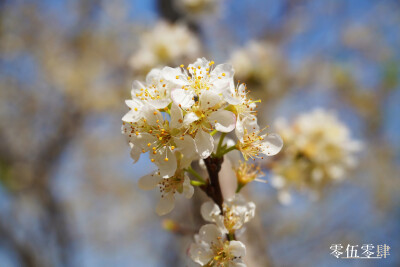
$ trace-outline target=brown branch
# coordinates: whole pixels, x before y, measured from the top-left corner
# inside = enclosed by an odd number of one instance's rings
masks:
[[[205,186],[202,187],[203,191],[211,198],[212,198],[214,202],[218,205],[222,214],[223,210],[223,209],[222,205],[224,200],[223,199],[222,191],[221,190],[219,180],[219,172],[221,168],[223,161],[223,157],[220,158],[216,157],[209,157],[205,159],[204,160],[209,176],[209,183]]]

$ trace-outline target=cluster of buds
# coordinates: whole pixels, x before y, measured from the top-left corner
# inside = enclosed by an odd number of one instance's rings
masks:
[[[275,127],[285,142],[285,148],[274,161],[269,166],[272,173],[271,185],[275,187],[279,190],[279,200],[285,204],[291,201],[289,189],[306,190],[313,196],[318,196],[323,188],[332,183],[345,179],[347,171],[356,165],[356,160],[355,153],[361,149],[362,143],[351,138],[349,129],[332,113],[321,109],[317,109],[311,112],[299,115],[291,124],[284,119],[278,119],[275,124]]]
[[[209,61],[204,58],[200,58],[192,64],[175,68],[167,67],[150,71],[145,82],[134,81],[131,94],[132,98],[125,101],[130,110],[123,118],[122,133],[126,136],[131,148],[131,156],[136,163],[142,154],[148,154],[151,161],[157,166],[157,171],[139,179],[139,186],[146,191],[157,187],[161,193],[161,198],[155,211],[161,216],[173,210],[176,193],[181,193],[188,199],[194,194],[193,186],[213,186],[219,181],[207,182],[191,168],[191,163],[196,160],[221,159],[228,153],[240,153],[244,160],[255,159],[277,154],[283,146],[283,142],[279,135],[266,133],[258,126],[255,108],[258,102],[249,98],[245,84],[234,84],[234,70],[230,64],[215,65],[214,61]],[[243,204],[243,199],[238,198],[215,204],[206,203],[202,209],[205,219],[216,224],[203,226],[191,251],[192,259],[201,264],[220,264],[216,266],[244,266],[242,265],[228,265],[235,263],[241,264],[244,253],[244,245],[233,238],[237,229],[254,216],[254,203]],[[253,166],[243,162],[238,168],[242,182],[241,187],[258,177],[261,172]],[[237,141],[224,142],[225,135],[230,132],[236,133]],[[208,169],[210,177],[218,177],[218,171],[212,175]],[[191,181],[189,173],[196,179]]]

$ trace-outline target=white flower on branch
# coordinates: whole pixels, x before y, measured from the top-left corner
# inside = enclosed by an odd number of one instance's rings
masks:
[[[226,239],[226,234],[222,233],[220,229],[215,224],[208,224],[201,227],[198,235],[195,235],[195,242],[190,247],[189,254],[193,261],[203,266],[219,266],[242,267],[246,266],[243,262],[243,258],[246,253],[246,248],[242,242],[234,240],[230,241]]]
[[[234,70],[230,64],[221,64],[214,67],[215,63],[204,58],[200,58],[186,68],[182,65],[177,68],[166,67],[159,69],[153,69],[148,74],[145,82],[135,81],[132,86],[131,99],[125,101],[130,110],[123,117],[122,133],[126,136],[131,148],[131,156],[135,164],[140,158],[141,154],[148,153],[151,161],[156,165],[158,170],[155,174],[145,176],[140,181],[139,186],[147,190],[158,186],[162,189],[162,200],[157,208],[157,214],[167,214],[173,207],[174,194],[183,192],[186,196],[191,195],[190,185],[207,186],[207,182],[190,167],[193,160],[211,158],[207,161],[214,166],[210,169],[218,170],[225,154],[232,156],[241,152],[245,159],[252,158],[261,158],[260,154],[271,155],[278,153],[282,146],[282,140],[275,134],[261,134],[258,127],[255,108],[258,101],[254,101],[247,97],[248,92],[244,83],[234,87]],[[231,209],[229,199],[225,205],[228,214],[232,214],[230,221],[233,225],[225,227],[229,231],[237,229],[243,222],[232,223],[238,209]],[[238,142],[224,140],[226,134],[234,130],[238,138]],[[197,179],[191,182],[184,172],[189,172]],[[247,179],[251,173],[246,170]],[[214,140],[214,136],[218,136],[218,141]]]
[[[175,175],[169,178],[162,178],[158,172],[144,176],[140,179],[138,184],[141,189],[146,190],[151,190],[158,187],[161,193],[161,198],[156,208],[157,214],[161,216],[166,214],[170,212],[174,208],[175,198],[175,193],[182,193],[187,199],[191,198],[194,192],[194,187],[190,184],[190,180],[187,176],[182,169],[178,169],[175,174]]]
[[[214,202],[210,201],[203,203],[201,207],[201,212],[202,216],[206,221],[215,223],[220,229],[223,233],[230,234],[234,234],[236,230],[241,229],[245,223],[249,221],[254,218],[256,205],[252,202],[247,202],[241,195],[237,194],[232,198],[228,199],[224,201],[223,206],[223,214],[219,207]]]
[[[268,156],[272,156],[277,154],[281,150],[283,146],[283,142],[281,138],[278,134],[273,134],[261,133],[264,131],[259,129],[258,125],[253,121],[248,119],[244,119],[239,125],[236,129],[236,134],[239,140],[238,144],[238,148],[241,152],[245,160],[258,158],[263,158],[262,154]]]

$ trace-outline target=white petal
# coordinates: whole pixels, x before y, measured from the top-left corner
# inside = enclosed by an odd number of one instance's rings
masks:
[[[234,70],[231,64],[226,63],[224,64],[220,64],[215,67],[210,74],[210,79],[218,79],[218,77],[229,79],[233,77],[234,75]],[[223,75],[224,74],[226,75]]]
[[[156,209],[156,213],[160,216],[164,215],[172,211],[174,207],[175,198],[173,193],[169,193],[165,195],[162,197],[157,205]]]
[[[245,118],[241,120],[237,119],[235,131],[236,135],[239,140],[242,140],[244,133],[245,129],[246,129],[248,134],[250,134],[254,132],[259,131],[259,127],[257,121],[258,120],[253,120],[249,117],[245,117]]]
[[[197,115],[195,113],[191,112],[185,115],[183,123],[185,126],[189,126],[192,122],[197,121],[199,119]]]
[[[268,156],[272,156],[277,154],[282,149],[283,145],[283,141],[279,135],[277,134],[268,134],[265,138],[264,136],[264,140],[262,144],[262,153]]]
[[[224,90],[223,93],[224,98],[229,104],[233,105],[237,105],[243,102],[241,98],[236,96],[235,94],[236,93],[229,90]]]
[[[188,83],[186,75],[184,74],[180,68],[178,68],[164,67],[162,70],[162,76],[169,82],[174,84],[179,88]],[[178,79],[175,78],[178,76]]]
[[[170,112],[171,118],[171,122],[170,127],[173,128],[179,128],[182,126],[183,118],[182,110],[174,103],[172,103]]]
[[[209,91],[203,91],[199,98],[200,104],[200,108],[203,110],[213,107],[219,103],[221,102],[222,98],[216,93]]]
[[[177,167],[177,162],[175,154],[171,151],[170,147],[163,147],[158,150],[156,154],[150,153],[150,157],[154,159],[155,160],[154,162],[157,166],[159,168],[160,176],[164,178],[170,177],[174,175],[176,171]],[[168,160],[167,161],[164,159],[168,158]]]
[[[207,243],[216,242],[219,238],[223,238],[224,240],[224,235],[223,237],[222,233],[216,225],[212,224],[207,224],[203,226],[202,226],[199,231],[199,238],[202,240]]]
[[[163,117],[161,113],[153,107],[149,105],[145,105],[142,109],[143,116],[147,121],[148,124],[154,126],[158,125],[163,123]],[[158,121],[160,122],[157,122]]]
[[[183,193],[185,197],[185,198],[190,199],[193,195],[194,191],[194,187],[190,184],[190,180],[188,176],[185,174],[183,185]]]
[[[203,203],[201,207],[201,214],[204,220],[208,221],[209,222],[215,222],[214,217],[215,219],[215,216],[220,214],[220,209],[217,204],[216,204],[212,201],[208,201],[204,203]]]
[[[151,149],[153,144],[157,141],[157,137],[148,133],[140,133],[138,136],[134,135],[133,134],[132,141],[133,143],[134,141],[134,145],[139,147],[142,150],[149,151],[147,150]],[[151,145],[149,146],[148,147],[149,142]]]
[[[229,249],[230,253],[236,257],[244,257],[246,253],[246,249],[244,244],[243,243],[239,241],[233,240],[234,241],[230,241],[229,245]]]
[[[234,70],[230,64],[222,64],[220,65],[219,65],[214,69],[210,75],[210,80],[213,84],[212,89],[217,93],[223,93],[229,91],[232,86],[232,78],[234,74]],[[224,72],[225,76],[222,76]]]
[[[132,89],[131,92],[132,98],[136,98],[136,93],[139,93],[140,91],[140,89],[144,89],[145,87],[145,85],[142,85],[144,84],[138,81],[134,81],[132,85]]]
[[[213,138],[210,134],[205,132],[201,130],[199,130],[196,135],[194,141],[195,139],[196,148],[197,152],[202,159],[207,158],[212,153],[214,146]]]
[[[232,112],[225,110],[216,110],[218,111],[212,113],[208,118],[210,122],[214,125],[215,129],[221,132],[229,132],[233,130],[235,128],[236,124],[236,116]]]
[[[167,98],[165,99],[159,99],[151,100],[147,101],[148,103],[149,104],[155,108],[156,109],[162,109],[168,106],[171,101],[171,100]]]
[[[183,158],[181,160],[181,168],[184,168],[190,165],[191,162],[196,158],[198,158],[196,151],[196,147],[194,139],[190,136],[189,135],[185,135],[182,140],[179,138],[175,138],[174,140],[178,150],[183,154]]]
[[[123,116],[122,121],[129,122],[136,122],[140,119],[139,114],[138,112],[132,109]]]
[[[204,73],[205,73],[207,68],[209,68],[209,61],[203,57],[204,58],[198,58],[193,64],[189,64],[189,72],[193,75],[194,73],[194,69],[193,71],[192,67],[197,70],[196,71],[197,75],[200,71]],[[200,68],[200,69],[198,68],[199,66]]]
[[[138,161],[142,152],[142,150],[139,146],[132,144],[134,143],[129,143],[131,147],[130,155],[134,162],[135,164]]]
[[[150,190],[154,189],[161,180],[162,178],[156,174],[149,174],[144,176],[139,179],[138,184],[139,188],[143,190]]]
[[[185,109],[189,108],[193,106],[195,102],[193,98],[194,98],[194,94],[192,91],[181,89],[176,89],[171,92],[171,97],[174,103],[181,107]]]
[[[154,68],[148,73],[146,77],[146,81],[147,85],[156,84],[157,84],[160,79],[161,71],[160,69]]]
[[[126,105],[130,108],[133,109],[137,108],[140,109],[143,105],[143,103],[139,100],[134,98],[134,99],[125,100]]]
[[[206,249],[202,246],[198,244],[192,243],[194,244],[191,244],[189,251],[190,258],[195,262],[203,266],[204,265],[206,265],[213,257],[214,256],[212,250],[210,249]]]

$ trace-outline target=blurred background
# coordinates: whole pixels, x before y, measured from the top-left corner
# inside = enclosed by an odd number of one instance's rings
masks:
[[[39,1],[3,0],[0,4],[0,266],[189,266],[186,251],[200,225],[198,208],[205,195],[199,191],[192,201],[184,201],[166,218],[159,218],[154,211],[158,193],[139,191],[136,181],[153,167],[144,156],[135,166],[129,156],[129,147],[120,131],[122,115],[128,110],[123,100],[129,98],[131,83],[136,79],[144,79],[147,70],[158,66],[187,64],[203,55],[217,63],[232,62],[236,70],[236,78],[247,83],[253,97],[262,99],[259,109],[260,125],[268,124],[274,133],[274,119],[282,116],[290,121],[298,115],[318,107],[333,111],[350,130],[352,138],[363,142],[363,150],[357,154],[358,165],[347,173],[342,183],[332,183],[320,189],[321,198],[313,199],[299,191],[292,192],[292,204],[283,206],[277,197],[277,191],[269,184],[250,184],[244,191],[245,196],[257,203],[257,216],[249,226],[243,239],[248,249],[247,266],[400,266],[400,170],[400,85],[400,5],[399,1],[347,0],[312,1],[308,0],[263,1],[259,0],[114,0],[43,0]],[[346,260],[333,258],[329,246],[340,243],[344,245],[388,244],[392,249],[388,258],[379,260]],[[180,221],[179,231],[170,225]]]

